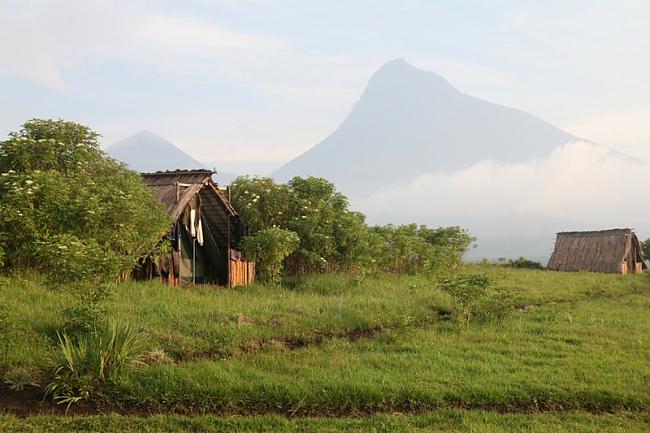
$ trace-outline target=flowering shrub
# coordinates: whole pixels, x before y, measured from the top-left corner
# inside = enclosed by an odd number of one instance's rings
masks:
[[[379,270],[402,273],[439,273],[456,267],[473,239],[466,231],[458,227],[434,228],[414,225],[368,227],[363,214],[350,210],[347,198],[336,190],[333,184],[324,179],[311,177],[305,178],[295,177],[286,184],[279,184],[268,178],[239,177],[231,186],[233,204],[247,224],[253,236],[260,231],[271,228],[280,228],[296,233],[300,241],[298,247],[284,259],[286,270],[291,274],[314,271],[344,270],[365,271]]]
[[[333,184],[324,179],[310,177],[305,179],[296,177],[286,184],[279,184],[268,178],[238,177],[231,186],[233,204],[242,217],[252,234],[262,230],[274,227],[285,229],[296,233],[300,241],[298,246],[285,260],[288,270],[293,273],[326,270],[348,269],[359,265],[367,255],[368,228],[363,215],[349,210],[347,198],[336,190]]]
[[[122,273],[131,270],[138,259],[153,249],[170,227],[168,217],[138,174],[106,156],[99,147],[97,140],[98,135],[87,127],[70,122],[47,120],[31,120],[18,132],[10,133],[9,139],[0,143],[0,247],[5,253],[5,265],[16,268],[33,268],[46,271],[57,280],[115,279]]]

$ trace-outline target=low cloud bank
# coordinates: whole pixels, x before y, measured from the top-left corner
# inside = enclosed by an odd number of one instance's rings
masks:
[[[583,141],[574,141],[557,148],[546,159],[514,164],[486,160],[465,169],[449,173],[432,173],[419,176],[404,184],[380,189],[367,198],[355,201],[353,205],[368,215],[371,223],[406,223],[415,221],[433,225],[461,225],[468,228],[478,239],[478,248],[471,254],[471,258],[529,255],[542,259],[548,256],[553,245],[555,232],[565,230],[600,229],[619,227],[633,227],[642,239],[650,234],[650,189],[646,187],[650,172],[650,165],[613,151],[604,146]]]

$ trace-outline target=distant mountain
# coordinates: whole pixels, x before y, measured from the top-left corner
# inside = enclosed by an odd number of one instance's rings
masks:
[[[126,163],[131,169],[143,172],[153,172],[161,170],[209,168],[202,163],[193,158],[170,142],[152,132],[142,131],[130,137],[113,144],[106,149],[107,153],[116,159]]]
[[[361,98],[341,125],[329,136],[273,173],[274,178],[283,181],[297,175],[321,176],[333,181],[341,191],[354,197],[363,197],[384,185],[405,182],[420,174],[431,172],[449,172],[467,167],[486,159],[513,162],[525,161],[548,154],[554,148],[576,138],[571,135],[528,113],[489,102],[461,93],[436,73],[419,70],[402,59],[397,59],[382,66],[371,78]]]

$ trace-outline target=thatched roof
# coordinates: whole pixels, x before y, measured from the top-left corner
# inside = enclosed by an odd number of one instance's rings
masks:
[[[561,271],[577,271],[586,270],[598,272],[620,273],[624,259],[643,262],[643,254],[637,237],[630,228],[614,229],[598,231],[566,232],[561,232],[557,234],[555,249],[549,260],[548,268]]]
[[[142,175],[147,186],[151,187],[155,191],[157,200],[164,206],[167,212],[173,219],[177,219],[181,214],[188,203],[195,195],[205,187],[211,190],[226,212],[233,216],[237,215],[234,209],[216,183],[212,179],[213,171],[205,169],[198,169],[196,170],[186,170],[160,171],[153,173],[143,173]]]

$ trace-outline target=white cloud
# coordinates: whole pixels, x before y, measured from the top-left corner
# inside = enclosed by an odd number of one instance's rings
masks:
[[[468,168],[448,174],[432,173],[417,177],[405,185],[395,185],[378,191],[368,198],[354,204],[369,215],[387,215],[394,224],[418,221],[434,224],[468,221],[468,215],[474,221],[481,221],[479,231],[521,236],[537,230],[531,226],[510,227],[504,222],[511,218],[520,219],[535,216],[535,220],[564,221],[575,226],[553,227],[559,229],[609,228],[619,226],[630,226],[646,232],[650,229],[647,216],[650,211],[650,189],[646,187],[650,165],[615,152],[604,146],[580,141],[568,143],[557,149],[547,159],[517,164],[510,164],[493,161],[484,161]]]
[[[361,92],[368,77],[385,59],[376,58],[374,62],[345,56],[308,52],[298,46],[299,41],[289,42],[273,35],[248,33],[224,26],[212,16],[164,13],[149,2],[97,0],[11,0],[0,4],[0,40],[12,42],[0,44],[0,75],[9,74],[25,77],[61,94],[74,90],[76,83],[66,78],[67,72],[116,66],[141,79],[170,83],[182,87],[222,85],[225,89],[245,89],[262,100],[266,95],[275,107],[236,106],[225,112],[215,113],[208,95],[198,100],[195,113],[184,113],[170,106],[169,111],[149,106],[143,100],[143,112],[125,118],[99,119],[95,125],[112,125],[110,130],[102,130],[107,138],[119,139],[122,131],[136,131],[146,127],[168,136],[180,137],[179,142],[190,142],[190,148],[209,159],[217,159],[226,151],[234,157],[246,157],[257,152],[256,158],[285,159],[300,153],[336,128]],[[195,128],[181,122],[186,118],[193,126],[197,121],[188,115],[197,113],[210,124],[201,126],[199,138]],[[123,76],[114,76],[114,85],[119,87]],[[152,119],[146,110],[154,111],[158,119]],[[215,146],[214,141],[228,144]]]
[[[638,111],[607,112],[588,117],[584,117],[564,126],[565,130],[580,137],[594,137],[601,143],[612,146],[626,153],[644,160],[650,160],[650,110]]]
[[[238,32],[201,17],[163,14],[149,9],[137,2],[124,2],[104,0],[63,0],[19,1],[13,0],[6,3],[0,11],[0,72],[18,75],[38,82],[60,92],[66,90],[65,68],[83,63],[98,64],[109,61],[127,62],[134,69],[152,67],[183,76],[198,71],[203,74],[210,69],[248,55],[252,58],[264,50],[285,48],[284,42],[272,37]]]
[[[194,17],[182,17],[165,15],[158,13],[146,13],[142,18],[141,22],[136,25],[132,31],[134,41],[152,45],[169,50],[177,50],[183,53],[200,53],[206,50],[230,48],[242,49],[251,48],[276,48],[284,45],[282,41],[269,37],[265,37],[240,33],[218,26],[213,23]]]
[[[141,19],[144,9],[128,4],[120,4],[106,0],[85,0],[81,2],[70,0],[7,0],[0,9],[0,38],[3,42],[0,46],[0,74],[5,73],[26,77],[59,92],[66,91],[65,69],[81,63],[104,61],[109,58],[123,56],[131,50],[131,41],[128,35],[129,31]]]

